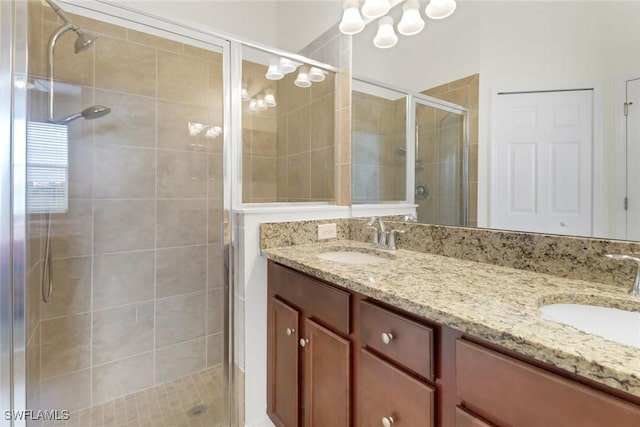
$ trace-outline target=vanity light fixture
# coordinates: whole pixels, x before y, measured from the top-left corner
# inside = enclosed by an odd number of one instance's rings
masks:
[[[207,130],[205,134],[205,137],[211,139],[217,138],[222,132],[222,128],[219,126],[210,126]]]
[[[257,97],[256,106],[257,110],[263,111],[268,109],[266,108],[268,108],[265,102],[264,95],[258,95]]]
[[[435,20],[442,19],[449,17],[455,10],[457,6],[456,0],[430,0],[430,1],[425,10],[425,14],[430,18]]]
[[[289,74],[295,71],[301,64],[294,61],[288,58],[283,57],[279,59],[279,63],[278,66],[280,71],[285,74]]]
[[[277,57],[271,57],[269,61],[269,66],[267,71],[265,77],[270,80],[279,80],[283,78],[285,74],[279,66],[281,60]]]
[[[250,99],[249,91],[247,83],[242,83],[242,92],[241,90],[242,96],[242,100],[245,101],[249,101]]]
[[[302,88],[306,88],[310,87],[312,83],[311,82],[309,75],[309,67],[307,66],[301,66],[299,70],[298,75],[295,81],[295,85]]]
[[[248,111],[253,112],[254,112],[258,111],[257,104],[257,100],[254,98],[253,98],[249,101],[248,110]]]
[[[389,48],[397,45],[398,38],[393,29],[393,18],[389,15],[393,9],[404,2],[402,16],[397,26],[398,32],[406,37],[420,33],[425,28],[425,22],[420,13],[420,0],[365,0],[361,10],[362,16],[359,9],[360,0],[343,0],[343,16],[339,26],[340,30],[343,34],[352,35],[361,32],[368,23],[378,18],[378,30],[374,40],[374,46],[381,48]],[[457,6],[456,0],[429,0],[424,10],[427,17],[436,20],[447,18],[454,12]]]
[[[198,122],[188,122],[188,127],[189,135],[192,136],[196,136],[205,129],[206,125],[203,124]]]
[[[339,28],[342,33],[349,35],[356,34],[362,31],[365,27],[365,23],[358,8],[359,4],[359,0],[345,0],[343,6],[343,17],[339,25]]]
[[[316,67],[311,67],[308,74],[311,81],[312,82],[320,82],[324,81],[326,77],[326,73],[322,70]]]
[[[395,33],[393,26],[394,21],[392,17],[386,16],[378,20],[378,30],[376,35],[374,38],[373,43],[376,47],[384,49],[392,47],[396,45],[398,41],[398,37]]]
[[[274,91],[273,89],[266,89],[265,91],[264,102],[267,107],[276,107],[276,103]]]

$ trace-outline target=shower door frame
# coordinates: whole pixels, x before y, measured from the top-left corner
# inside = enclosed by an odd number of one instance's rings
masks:
[[[407,136],[408,142],[413,141],[414,162],[416,161],[419,141],[419,136],[416,132],[417,125],[416,118],[416,110],[419,105],[438,109],[463,116],[463,132],[462,161],[463,165],[462,170],[462,224],[458,226],[469,226],[469,214],[468,210],[469,204],[469,110],[464,107],[424,95],[420,94],[414,94],[409,96],[410,109],[411,113],[407,115]],[[415,167],[411,167],[412,173],[412,186],[407,188],[408,192],[411,192],[412,203],[415,203]]]
[[[3,410],[0,418],[13,427],[25,427],[25,421],[6,419],[5,411],[24,411],[26,407],[26,358],[25,297],[26,221],[26,131],[27,97],[26,83],[27,73],[27,2],[12,0],[0,2],[0,53],[3,57],[0,61],[0,128],[7,130],[7,138],[0,148],[0,245],[0,404]]]

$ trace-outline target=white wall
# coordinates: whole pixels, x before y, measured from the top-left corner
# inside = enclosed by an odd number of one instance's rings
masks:
[[[480,73],[479,154],[479,225],[488,226],[491,117],[491,99],[496,90],[521,90],[558,89],[583,85],[596,88],[600,94],[602,114],[601,131],[595,135],[603,144],[603,162],[603,177],[596,177],[596,184],[602,182],[609,200],[603,200],[603,207],[618,203],[612,171],[616,170],[614,139],[616,124],[614,118],[614,88],[617,81],[630,76],[640,76],[640,1],[576,2],[479,2],[459,2],[458,10],[451,17],[441,21],[427,21],[426,29],[415,37],[402,37],[395,48],[385,51],[374,48],[371,43],[375,28],[371,25],[361,34],[354,36],[354,75],[361,75],[419,91],[476,73]],[[612,230],[614,220],[612,216],[604,218],[604,230]]]
[[[278,17],[277,40],[277,47],[292,52],[298,52],[340,21],[342,16],[342,0],[297,0],[295,1],[277,1]]]

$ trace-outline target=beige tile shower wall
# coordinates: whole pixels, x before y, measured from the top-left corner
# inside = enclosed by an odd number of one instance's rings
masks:
[[[32,342],[30,355],[34,360],[40,347],[39,373],[42,387],[29,386],[42,391],[42,407],[75,410],[162,383],[222,363],[222,266],[220,225],[222,221],[222,139],[188,134],[188,121],[222,126],[222,74],[220,54],[73,15],[73,19],[79,26],[100,36],[90,50],[73,55],[73,33],[64,34],[55,51],[56,117],[60,118],[99,103],[113,108],[111,114],[93,121],[79,120],[69,124],[69,212],[53,216],[54,294],[49,304],[42,303],[28,318],[39,323],[40,342]],[[44,48],[49,35],[61,24],[55,15],[38,1],[32,3],[31,75],[44,77]],[[33,91],[31,120],[45,119],[46,93]],[[39,263],[35,254],[28,294],[32,301],[39,300]],[[42,230],[34,230],[30,249],[37,255]]]
[[[428,89],[421,93],[463,106],[469,109],[469,168],[468,172],[469,198],[468,197],[469,226],[477,226],[477,192],[478,184],[477,180],[478,150],[478,134],[479,74],[475,74],[440,86]]]
[[[335,25],[299,52],[302,54],[315,60],[336,66],[340,70],[332,77],[335,81],[333,88],[333,110],[332,114],[333,122],[329,123],[330,119],[327,115],[327,127],[332,126],[331,130],[333,137],[333,154],[328,146],[325,152],[326,157],[321,155],[314,160],[326,161],[326,166],[318,164],[312,178],[326,173],[327,179],[320,181],[320,185],[312,183],[312,200],[314,195],[314,184],[319,192],[328,187],[328,200],[332,200],[339,205],[351,205],[351,64],[352,58],[351,54],[352,42],[351,37],[342,34]],[[325,104],[330,104],[327,99]]]
[[[404,183],[406,155],[396,149],[405,148],[404,130],[406,125],[404,113],[403,99],[395,101],[360,92],[353,91],[352,168],[353,172],[352,191],[352,198],[355,203],[377,203],[382,201],[405,200],[405,192]]]
[[[243,155],[242,169],[243,177],[243,203],[275,202],[277,198],[276,184],[277,136],[276,115],[282,104],[282,94],[277,90],[275,96],[277,105],[262,111],[249,111],[247,101],[243,102],[243,131],[242,135]],[[276,89],[276,83],[265,78],[266,66],[248,61],[243,61],[243,80],[248,86],[250,96],[263,95],[266,89]]]

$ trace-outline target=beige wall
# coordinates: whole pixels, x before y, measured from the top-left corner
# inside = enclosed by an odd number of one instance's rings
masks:
[[[469,139],[468,202],[469,226],[477,226],[478,174],[478,118],[479,73],[423,91],[422,93],[431,96],[460,105],[469,109]],[[419,177],[429,180],[428,173],[434,168],[429,168],[426,163],[443,162],[441,152],[432,151],[430,155],[427,151],[424,156],[425,170],[416,172],[416,184]],[[434,109],[424,109],[424,113],[433,113],[426,117],[417,117],[420,125],[425,127],[425,131],[429,132],[429,124],[444,117],[442,112],[438,112]],[[437,220],[435,211],[429,212],[428,208],[418,201],[419,205],[418,210],[422,210],[426,218]],[[431,125],[433,138],[440,137],[442,129],[437,129]],[[461,132],[460,125],[454,122],[449,122],[449,126],[457,127],[456,133]],[[433,198],[446,198],[446,194],[433,193]],[[430,177],[432,183],[437,177]],[[435,192],[438,186],[432,186]]]
[[[40,303],[39,277],[42,223],[34,215],[31,266],[28,288],[31,343],[29,377],[41,377],[41,407],[48,408],[80,409],[162,383],[222,362],[222,269],[220,225],[222,220],[222,140],[188,135],[188,121],[222,126],[222,55],[127,29],[73,16],[73,20],[81,27],[100,35],[91,50],[73,55],[73,33],[65,34],[56,48],[55,78],[67,85],[57,87],[55,117],[60,118],[98,103],[113,108],[109,115],[93,121],[75,121],[69,125],[69,212],[53,216],[52,236],[54,289],[50,304]],[[30,4],[31,75],[44,77],[43,54],[47,38],[60,24],[56,16],[37,1]],[[33,90],[30,98],[31,120],[45,119],[46,93]]]

